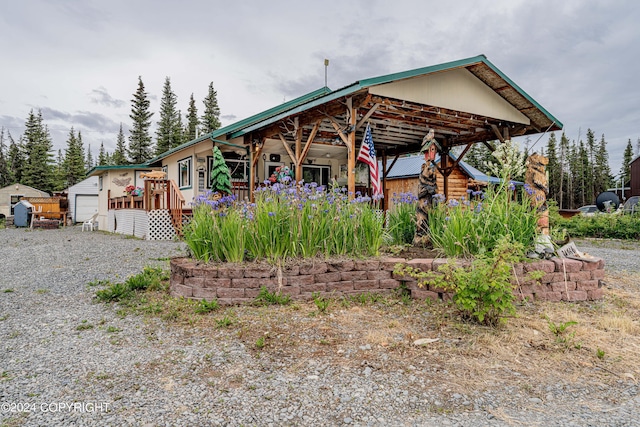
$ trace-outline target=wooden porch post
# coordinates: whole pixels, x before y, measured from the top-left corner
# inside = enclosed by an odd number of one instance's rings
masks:
[[[257,163],[259,156],[260,147],[251,143],[249,153],[249,162],[250,166],[249,175],[249,184],[248,182],[249,198],[250,202],[254,202],[255,179],[257,174]]]
[[[351,132],[347,135],[348,141],[348,189],[349,199],[353,199],[355,196],[355,176],[356,154],[356,143],[355,138],[356,120],[357,118],[353,106],[353,102],[352,98],[347,98],[347,111],[350,117],[349,124],[351,127]]]
[[[386,192],[386,187],[387,165],[387,159],[386,150],[382,150],[382,187],[383,201],[382,203],[384,212],[385,211],[387,211],[388,207],[388,198]]]
[[[294,119],[295,135],[295,158],[291,160],[296,164],[295,173],[295,178],[297,182],[301,181],[303,176],[302,171],[301,151],[302,129],[299,125],[299,121],[297,117]]]

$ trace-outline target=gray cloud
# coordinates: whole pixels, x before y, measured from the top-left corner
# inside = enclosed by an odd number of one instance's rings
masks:
[[[470,0],[454,0],[445,3],[421,2],[386,2],[379,0],[304,2],[289,0],[231,2],[184,0],[179,7],[143,0],[114,0],[108,3],[92,2],[31,0],[27,2],[4,2],[0,8],[0,47],[7,62],[0,85],[0,124],[19,137],[31,105],[45,105],[44,119],[63,136],[53,135],[54,145],[63,146],[69,127],[81,128],[85,141],[93,138],[92,147],[115,140],[119,123],[130,124],[127,107],[136,89],[137,75],[142,75],[156,121],[164,77],[169,75],[182,112],[186,112],[189,95],[193,92],[200,110],[209,82],[215,83],[225,123],[254,114],[324,86],[323,58],[329,58],[328,85],[334,90],[362,79],[483,54],[545,108],[564,123],[567,136],[573,139],[591,127],[598,136],[604,133],[609,143],[612,171],[630,137],[634,144],[640,134],[640,94],[636,82],[640,69],[640,60],[635,53],[640,42],[640,3],[629,0],[607,3],[593,0],[558,2],[547,0],[495,0],[489,8]],[[175,22],[189,22],[188,28],[176,27]],[[547,135],[538,144],[546,143]]]
[[[119,108],[124,106],[127,104],[125,100],[115,99],[108,93],[107,89],[101,86],[97,89],[93,89],[90,94],[91,102],[111,107]]]
[[[70,113],[46,107],[40,108],[45,123],[49,121],[60,122],[56,124],[56,128],[67,125],[69,129],[73,127],[77,130],[85,129],[89,131],[94,131],[102,133],[118,133],[120,122],[116,122],[106,115],[88,111],[81,111],[74,113]]]

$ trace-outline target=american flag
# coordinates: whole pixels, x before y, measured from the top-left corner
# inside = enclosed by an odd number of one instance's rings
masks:
[[[369,124],[367,125],[363,141],[357,159],[365,163],[369,166],[371,186],[373,191],[373,195],[378,195],[382,194],[382,190],[380,182],[380,177],[378,164],[371,132]]]

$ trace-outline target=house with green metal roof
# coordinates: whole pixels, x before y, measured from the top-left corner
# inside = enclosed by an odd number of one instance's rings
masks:
[[[170,178],[176,180],[187,201],[207,190],[213,145],[218,145],[228,158],[239,197],[249,197],[253,188],[268,178],[277,166],[285,165],[296,171],[296,180],[315,181],[325,184],[335,181],[346,184],[351,191],[368,186],[367,175],[356,162],[357,152],[362,141],[365,125],[369,123],[378,157],[381,160],[419,151],[424,136],[432,128],[443,152],[448,153],[454,147],[463,146],[461,158],[474,143],[502,142],[513,137],[563,129],[562,123],[501,71],[483,55],[362,80],[334,91],[325,87],[220,129],[166,152],[149,162],[149,166],[164,167]],[[447,171],[453,166],[443,164],[446,185]]]
[[[231,170],[235,194],[240,198],[251,198],[253,190],[271,175],[278,166],[289,166],[295,173],[296,180],[313,181],[323,184],[334,182],[347,186],[350,192],[366,191],[369,184],[367,167],[355,161],[367,126],[371,129],[376,154],[384,171],[400,156],[419,152],[425,135],[433,129],[442,156],[443,194],[448,194],[450,176],[458,165],[449,161],[451,148],[460,147],[460,161],[473,144],[480,143],[490,145],[517,137],[562,129],[562,123],[483,55],[362,80],[334,91],[324,87],[195,139],[163,153],[144,165],[164,170],[183,196],[187,208],[194,198],[208,190],[212,163],[212,148],[216,145],[221,149]]]

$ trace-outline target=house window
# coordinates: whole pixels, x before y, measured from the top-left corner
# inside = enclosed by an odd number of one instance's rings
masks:
[[[302,176],[305,183],[309,183],[314,182],[320,185],[328,186],[330,177],[330,166],[324,166],[308,165],[310,166],[305,165],[302,169]]]
[[[248,161],[243,159],[229,159],[225,158],[225,161],[229,169],[231,177],[231,182],[239,182],[246,183],[248,180],[249,169],[248,168]],[[208,171],[207,175],[208,179],[206,184],[207,188],[210,188],[211,176],[211,172],[213,168],[213,157],[208,155],[207,161],[208,167],[207,171]]]
[[[165,173],[165,178],[168,177],[168,165],[164,165],[163,167],[162,165],[161,171]]]
[[[191,157],[178,161],[178,185],[180,189],[187,188],[191,188],[192,164],[192,158]]]

